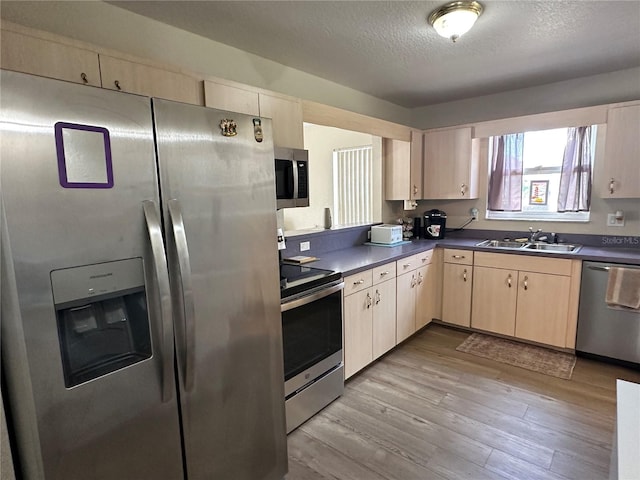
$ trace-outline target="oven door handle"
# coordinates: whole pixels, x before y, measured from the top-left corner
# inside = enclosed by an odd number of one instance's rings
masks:
[[[332,286],[315,292],[311,294],[285,303],[281,305],[281,312],[283,312],[302,306],[306,305],[326,297],[334,293],[344,289],[344,282],[340,283]]]

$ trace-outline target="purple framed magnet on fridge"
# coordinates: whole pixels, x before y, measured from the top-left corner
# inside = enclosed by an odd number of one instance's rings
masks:
[[[114,184],[111,149],[109,132],[106,128],[94,126],[62,122],[58,122],[54,125],[57,155],[59,179],[61,186],[65,188],[86,188],[101,189],[112,188]]]

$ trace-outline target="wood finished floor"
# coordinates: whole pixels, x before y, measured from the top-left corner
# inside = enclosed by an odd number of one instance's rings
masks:
[[[595,480],[608,479],[615,420],[615,379],[619,378],[640,383],[640,371],[579,358],[571,380],[563,380],[456,351],[457,347],[469,333],[436,325],[430,326],[345,383],[345,394],[288,436],[289,472],[285,480],[437,480],[446,479],[489,480]]]

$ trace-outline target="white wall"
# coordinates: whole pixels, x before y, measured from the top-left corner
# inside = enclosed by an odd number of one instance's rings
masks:
[[[412,109],[412,125],[420,129],[426,129],[535,114],[640,99],[640,67],[534,87],[504,92],[497,94],[477,97]]]
[[[310,207],[288,209],[284,209],[284,227],[286,231],[323,228],[324,224],[324,210],[327,206],[333,210],[333,149],[381,144],[381,139],[372,135],[329,127],[310,124],[304,124],[305,147],[309,152],[310,192]],[[374,148],[374,170],[377,174],[374,182],[378,184],[381,190],[382,161],[380,148]],[[380,207],[373,221],[380,221]],[[381,203],[380,196],[378,196],[377,205]]]

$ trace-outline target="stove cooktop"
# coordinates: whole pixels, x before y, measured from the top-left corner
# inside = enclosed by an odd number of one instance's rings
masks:
[[[285,298],[323,285],[331,283],[342,278],[342,274],[339,272],[311,267],[304,265],[299,265],[284,263],[280,263],[280,282],[281,298]]]

